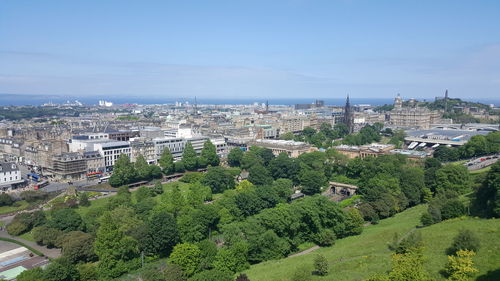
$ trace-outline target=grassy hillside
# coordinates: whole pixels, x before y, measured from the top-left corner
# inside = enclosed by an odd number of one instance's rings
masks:
[[[314,276],[312,280],[361,280],[377,273],[385,272],[390,268],[391,260],[391,253],[387,247],[387,243],[391,241],[395,232],[402,234],[409,232],[419,224],[419,219],[426,206],[422,205],[405,211],[392,218],[382,220],[380,224],[366,227],[362,235],[338,240],[334,246],[320,249],[314,252],[301,256],[266,262],[253,266],[245,272],[252,281],[284,281],[290,279],[295,269],[305,265],[313,272],[313,260],[316,254],[322,254],[329,260],[331,273],[325,277]],[[438,280],[444,279],[439,273],[447,261],[445,251],[460,228],[468,228],[474,230],[481,240],[481,248],[474,260],[480,272],[477,276],[484,275],[489,271],[500,269],[500,220],[491,219],[463,218],[446,221],[429,227],[420,229],[426,247],[424,253],[426,260],[425,266],[430,275]],[[500,280],[495,276],[485,280]]]

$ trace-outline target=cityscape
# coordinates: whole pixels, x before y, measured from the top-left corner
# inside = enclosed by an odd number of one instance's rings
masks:
[[[280,281],[350,280],[359,281],[500,280],[500,78],[499,19],[500,5],[488,1],[473,3],[454,1],[412,3],[353,1],[224,1],[183,3],[175,1],[103,2],[91,0],[62,3],[25,3],[10,0],[0,4],[0,45],[0,280],[37,281]]]

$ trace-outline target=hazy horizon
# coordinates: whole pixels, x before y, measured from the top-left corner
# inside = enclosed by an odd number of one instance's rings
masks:
[[[443,95],[446,88],[452,97],[463,98],[495,99],[500,93],[500,1],[401,1],[327,0],[225,1],[69,1],[23,1],[5,0],[0,3],[0,93],[78,97],[85,96],[121,97],[125,96],[149,98],[176,97],[264,99],[269,98],[342,98],[347,94],[359,98],[392,98],[398,93],[407,98],[429,99]]]

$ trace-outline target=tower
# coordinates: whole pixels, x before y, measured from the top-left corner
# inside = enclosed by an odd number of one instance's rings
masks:
[[[445,95],[445,99],[444,97],[445,103],[445,112],[449,111],[447,110],[448,106],[448,91],[446,88]]]
[[[347,94],[346,102],[344,110],[344,118],[343,123],[347,126],[349,134],[350,132],[351,134],[354,130],[353,121],[353,115],[352,108],[350,104],[349,94],[348,96]]]
[[[267,99],[266,101],[265,112],[266,114],[269,113],[269,103]]]
[[[394,108],[398,109],[402,108],[403,101],[402,100],[399,93],[398,92],[397,96],[394,101]]]

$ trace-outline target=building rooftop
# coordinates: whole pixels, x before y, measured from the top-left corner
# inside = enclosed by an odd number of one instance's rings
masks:
[[[19,170],[19,168],[16,163],[10,162],[2,162],[4,163],[0,163],[0,172],[4,172],[17,171]]]

